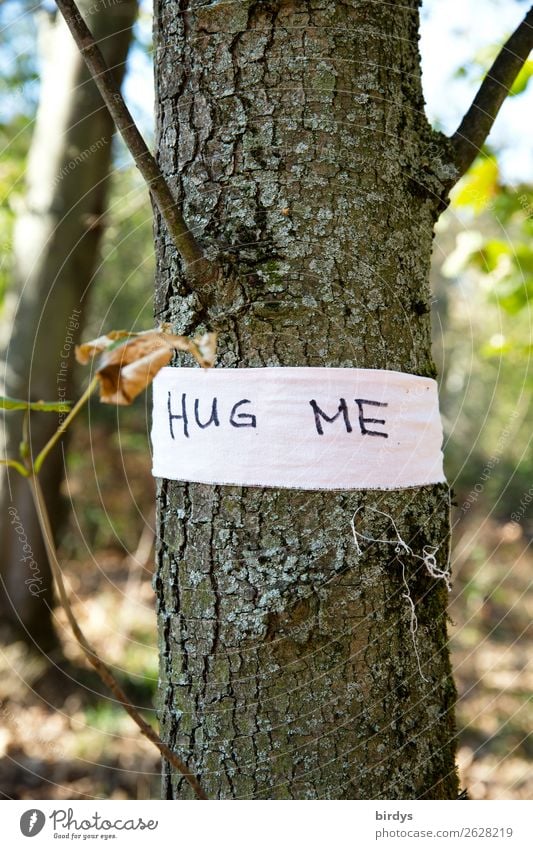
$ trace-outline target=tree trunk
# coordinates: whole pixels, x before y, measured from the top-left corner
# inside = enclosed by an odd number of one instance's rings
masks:
[[[431,353],[429,275],[433,227],[443,204],[443,181],[449,173],[446,141],[429,127],[424,114],[418,50],[418,3],[387,4],[325,0],[238,3],[156,0],[157,151],[162,168],[183,201],[185,217],[209,251],[222,252],[226,276],[220,287],[193,292],[159,221],[156,314],[187,333],[210,325],[220,332],[220,367],[320,366],[388,369],[435,377]],[[413,559],[405,559],[406,577],[418,620],[417,635],[411,633],[411,610],[394,544],[368,543],[358,558],[349,522],[360,507],[360,532],[395,543],[392,521],[365,509],[372,506],[391,515],[403,539],[420,555],[425,546],[438,546],[438,565],[447,565],[449,529],[448,491],[445,485],[386,492],[312,492],[190,484],[162,480],[159,487],[158,608],[161,657],[160,715],[163,738],[193,767],[211,798],[341,799],[456,798],[458,789],[454,758],[454,685],[451,677],[446,634],[447,589]],[[189,798],[190,788],[166,767],[163,792],[166,798]]]
[[[113,125],[109,115],[62,18],[56,15],[42,32],[43,66],[39,109],[29,157],[25,203],[16,223],[14,242],[14,285],[10,300],[10,337],[4,350],[6,394],[16,397],[51,400],[75,398],[73,345],[79,338],[86,313],[91,282],[97,266],[110,173]],[[0,612],[3,621],[45,650],[55,645],[50,615],[52,584],[42,539],[26,481],[10,470],[3,478],[0,492],[2,525],[0,531],[1,561]],[[79,4],[117,77],[122,78],[137,8],[137,0],[124,0],[103,6],[87,0]],[[54,525],[57,529],[63,508],[59,488],[65,472],[61,447],[49,456],[42,473],[42,483],[47,496]],[[34,413],[30,422],[31,443],[34,456],[58,427],[57,415]],[[21,433],[21,415],[11,413],[7,417],[7,455],[17,456]],[[16,533],[8,507],[12,507],[23,531]],[[32,595],[26,579],[39,578]],[[20,544],[26,539],[32,555]]]

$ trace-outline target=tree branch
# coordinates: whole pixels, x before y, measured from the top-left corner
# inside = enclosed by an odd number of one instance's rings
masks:
[[[475,98],[457,130],[451,138],[455,153],[455,162],[459,171],[458,179],[465,173],[479,152],[489,133],[496,117],[516,78],[533,48],[533,7],[531,7],[525,18],[503,46],[483,81]]]
[[[66,417],[46,444],[42,449],[33,463],[33,473],[38,474],[47,456],[66,431],[72,421],[87,402],[99,383],[99,376],[94,376],[84,392]],[[24,444],[29,445],[30,439],[25,437]]]
[[[204,800],[208,798],[196,777],[179,757],[165,744],[154,730],[142,717],[129,700],[113,675],[110,669],[94,650],[82,631],[71,607],[58,559],[45,500],[37,475],[31,473],[29,480],[32,495],[48,557],[52,574],[55,581],[62,606],[77,642],[84,654],[99,676],[140,729],[141,733],[157,747],[164,758],[184,776],[198,798]]]
[[[205,257],[201,247],[186,224],[181,211],[154,157],[150,152],[130,112],[94,38],[82,17],[75,0],[56,0],[57,5],[82,55],[90,73],[116,126],[119,131],[151,193],[177,249],[189,270],[195,276],[211,276],[213,272],[212,266]]]

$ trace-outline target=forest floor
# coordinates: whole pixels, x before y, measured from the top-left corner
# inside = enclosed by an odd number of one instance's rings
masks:
[[[458,693],[457,714],[459,768],[462,782],[472,799],[533,799],[533,738],[531,732],[533,725],[532,695],[533,691],[533,668],[531,661],[533,610],[531,587],[533,556],[530,543],[515,523],[503,524],[470,516],[454,537],[454,589],[450,608],[452,661]]]
[[[452,657],[459,697],[457,711],[458,749],[461,783],[472,799],[533,799],[530,695],[533,690],[533,673],[528,665],[528,628],[533,619],[529,589],[533,557],[519,526],[469,517],[456,530],[454,541],[454,589],[450,608]],[[19,799],[143,799],[159,797],[159,756],[89,670],[68,630],[64,615],[58,610],[56,621],[66,659],[55,665],[18,643],[0,647],[0,797]],[[115,461],[101,458],[99,450],[75,453],[66,493],[75,498],[77,507],[63,546],[65,574],[79,621],[97,650],[110,664],[147,720],[156,725],[154,703],[157,681],[157,647],[151,562],[153,484],[146,459],[145,440],[122,435]],[[80,526],[95,557],[84,554],[79,542]],[[122,510],[126,485],[130,504],[126,516]],[[87,485],[89,465],[99,488]],[[93,430],[93,446],[100,443],[97,424]]]

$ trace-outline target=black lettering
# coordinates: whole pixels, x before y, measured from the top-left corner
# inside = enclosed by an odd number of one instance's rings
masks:
[[[184,437],[189,437],[188,428],[188,420],[186,408],[186,393],[182,393],[182,415],[172,413],[171,406],[171,392],[168,390],[168,396],[167,407],[168,411],[170,432],[172,439],[175,439],[173,424],[173,420],[183,420]]]
[[[388,403],[384,402],[380,402],[364,399],[355,399],[358,409],[359,423],[361,434],[379,436],[386,438],[388,438],[388,434],[383,432],[369,430],[365,427],[367,423],[380,424],[385,424],[385,420],[381,420],[373,418],[366,418],[364,415],[363,404],[381,407],[387,407]]]
[[[212,403],[211,416],[206,423],[202,423],[199,418],[199,399],[195,399],[194,409],[194,413],[196,422],[200,428],[204,429],[208,427],[212,423],[217,427],[219,426],[220,422],[219,422],[217,406],[217,398],[215,397]]]
[[[243,399],[235,404],[231,412],[230,419],[230,424],[235,427],[249,427],[256,428],[256,416],[251,414],[242,413],[236,414],[237,409],[244,404],[252,403],[247,399]],[[248,419],[248,422],[236,422],[234,418],[243,419]]]
[[[352,427],[349,419],[347,405],[345,399],[341,398],[337,413],[331,417],[329,416],[320,408],[315,400],[309,401],[314,413],[316,429],[319,435],[323,435],[324,431],[322,425],[321,418],[329,423],[333,423],[339,416],[342,412],[347,432],[352,433]]]

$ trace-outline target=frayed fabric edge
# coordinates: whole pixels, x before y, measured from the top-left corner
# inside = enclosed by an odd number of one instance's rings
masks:
[[[161,480],[172,480],[183,483],[195,483],[210,486],[244,487],[270,489],[278,489],[300,491],[335,492],[351,492],[375,490],[376,491],[395,491],[407,489],[414,489],[427,486],[432,486],[449,483],[445,478],[420,482],[376,486],[371,484],[366,485],[348,486],[327,487],[299,485],[297,486],[289,486],[285,484],[272,484],[244,482],[239,483],[228,481],[200,480],[187,478],[170,478],[163,475],[159,475],[156,471],[152,469],[152,476]]]

